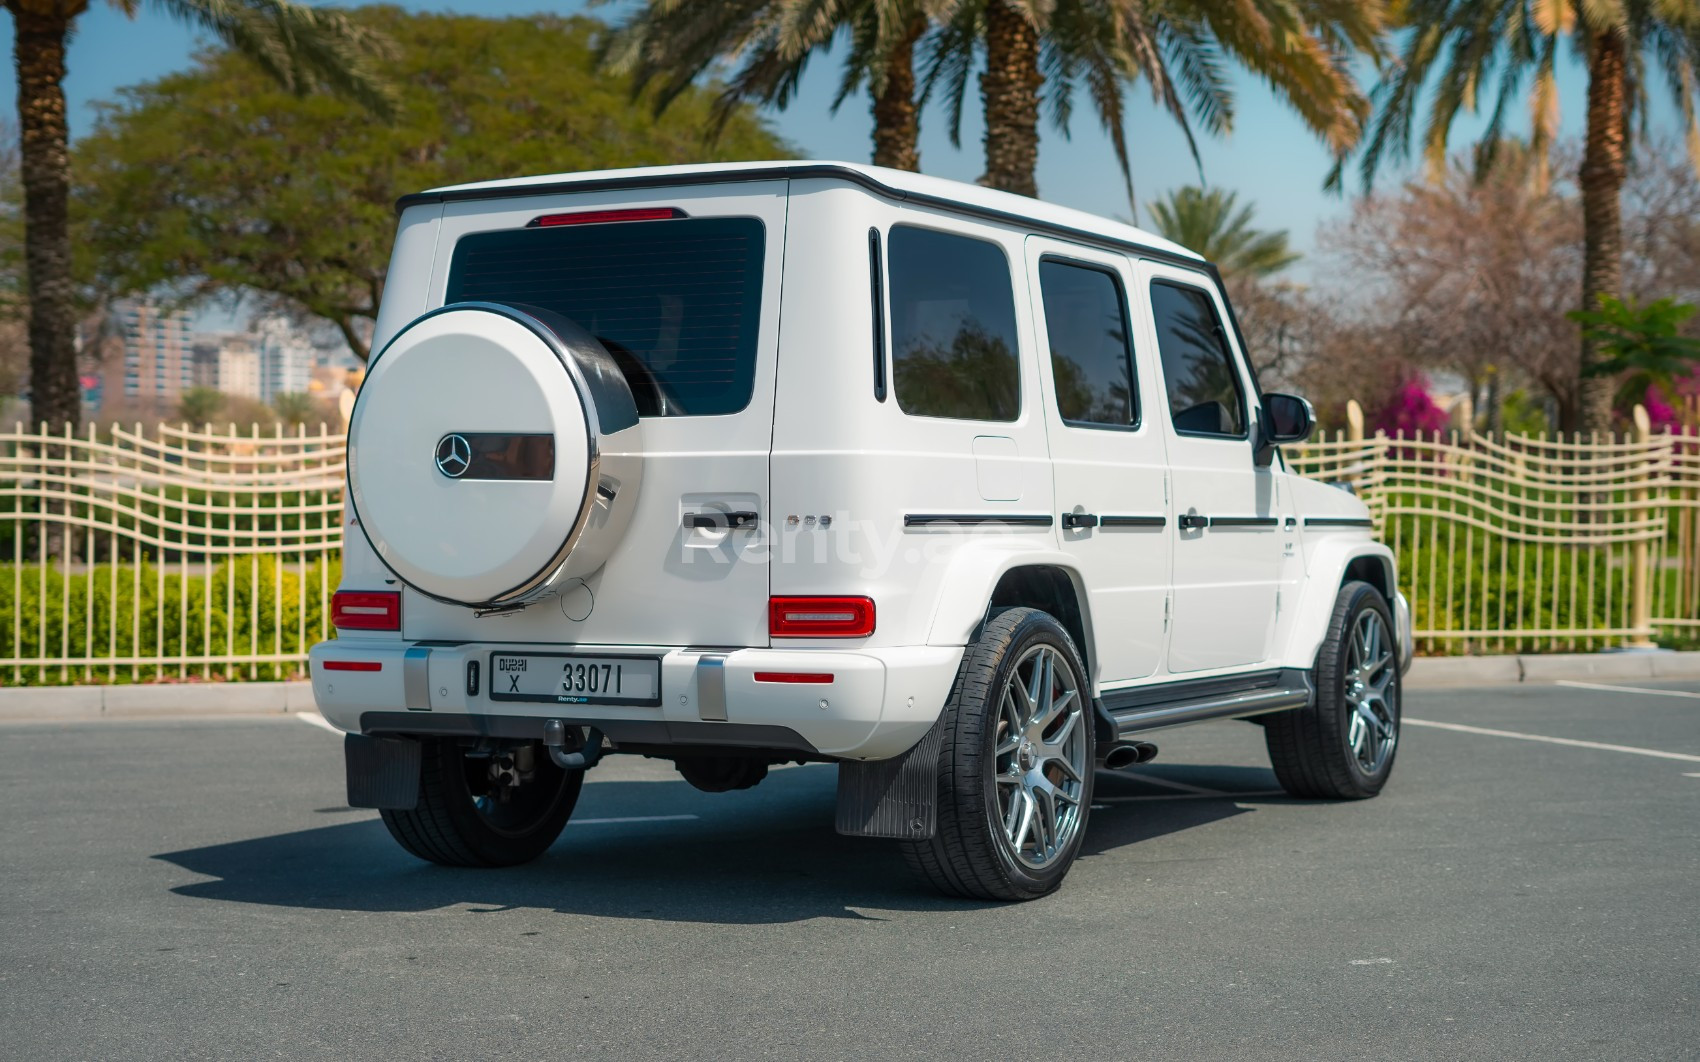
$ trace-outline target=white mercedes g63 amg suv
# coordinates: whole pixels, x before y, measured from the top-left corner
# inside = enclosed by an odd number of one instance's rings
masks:
[[[1216,270],[1191,252],[1135,228],[1012,195],[908,173],[835,163],[773,162],[570,174],[445,188],[405,197],[367,377],[350,417],[345,563],[332,613],[338,636],[310,653],[317,706],[344,731],[349,804],[377,808],[397,841],[420,858],[451,865],[515,865],[547,850],[572,814],[584,773],[609,752],[665,757],[697,788],[719,791],[755,786],[776,762],[838,763],[838,831],[899,840],[919,874],[950,894],[1017,901],[1054,890],[1080,850],[1095,774],[1150,758],[1152,730],[1223,717],[1261,722],[1279,782],[1294,795],[1348,800],[1377,794],[1393,767],[1411,626],[1391,557],[1355,497],[1287,472],[1278,447],[1307,437],[1313,413],[1301,398],[1261,393]]]

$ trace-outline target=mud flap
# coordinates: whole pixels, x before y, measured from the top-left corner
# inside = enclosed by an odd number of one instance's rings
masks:
[[[849,836],[919,840],[932,839],[936,830],[939,755],[942,741],[942,717],[912,749],[892,759],[873,761],[844,761],[839,764],[836,819],[836,832]]]
[[[398,810],[411,810],[417,807],[421,768],[421,744],[410,738],[376,737],[350,733],[345,736],[344,746],[347,777],[347,801],[350,807]]]

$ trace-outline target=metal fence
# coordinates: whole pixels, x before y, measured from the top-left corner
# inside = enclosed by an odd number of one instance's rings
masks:
[[[1631,432],[1495,437],[1456,431],[1390,438],[1380,433],[1365,439],[1361,411],[1352,404],[1349,429],[1310,443],[1287,456],[1296,471],[1352,490],[1369,506],[1379,536],[1398,555],[1400,583],[1412,602],[1418,653],[1443,654],[1577,650],[1687,642],[1700,625],[1700,437],[1649,430],[1645,411],[1637,407]]]
[[[195,430],[186,427],[88,426],[83,435],[25,431],[21,425],[0,436],[0,656],[0,681],[14,685],[178,679],[284,678],[302,672],[308,646],[329,634],[328,601],[339,577],[346,439],[326,428]]]
[[[327,604],[339,578],[346,445],[340,430],[89,426],[81,436],[17,428],[0,436],[0,682],[7,685],[286,677],[301,674],[310,644],[331,634]],[[1286,457],[1298,472],[1353,490],[1370,507],[1380,537],[1398,554],[1401,584],[1413,603],[1419,652],[1430,654],[1583,650],[1617,645],[1686,644],[1700,639],[1700,436],[1650,432],[1639,410],[1638,429],[1621,435],[1491,437],[1454,431],[1411,438],[1366,437],[1354,404],[1350,428],[1292,450]]]

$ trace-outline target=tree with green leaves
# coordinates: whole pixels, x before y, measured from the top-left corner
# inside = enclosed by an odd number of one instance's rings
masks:
[[[1492,109],[1476,155],[1483,165],[1490,164],[1503,138],[1504,122],[1515,104],[1526,98],[1532,118],[1530,149],[1543,159],[1559,128],[1558,55],[1566,41],[1587,66],[1586,133],[1579,178],[1584,226],[1584,257],[1581,306],[1592,313],[1602,296],[1621,296],[1623,237],[1621,203],[1636,120],[1645,128],[1648,86],[1656,69],[1671,90],[1688,136],[1691,159],[1700,167],[1700,125],[1696,121],[1696,77],[1700,62],[1700,5],[1689,0],[1408,0],[1400,10],[1405,29],[1403,55],[1371,94],[1376,112],[1362,147],[1361,174],[1368,186],[1385,156],[1407,156],[1418,112],[1428,110],[1421,148],[1432,171],[1444,169],[1451,129],[1461,112],[1476,112],[1484,99]],[[1608,428],[1612,395],[1608,379],[1591,370],[1600,357],[1597,340],[1584,332],[1577,365],[1580,400],[1560,408],[1560,429],[1568,431]]]
[[[1226,279],[1261,279],[1279,272],[1301,257],[1289,247],[1287,230],[1261,230],[1253,227],[1254,205],[1239,206],[1236,193],[1219,188],[1206,189],[1196,186],[1187,186],[1171,191],[1166,197],[1150,204],[1157,233],[1215,262]]]
[[[650,0],[612,34],[603,51],[608,69],[631,77],[634,93],[653,87],[653,102],[658,115],[718,63],[731,59],[738,66],[728,78],[716,110],[716,126],[739,103],[750,101],[786,108],[811,57],[847,36],[849,48],[833,110],[865,86],[872,97],[874,165],[919,170],[918,120],[913,59],[915,45],[929,25],[924,0],[737,0],[727,3],[703,3],[698,0]]]
[[[1353,55],[1381,56],[1384,6],[1379,0],[1058,0],[957,0],[940,8],[940,24],[928,41],[924,93],[943,91],[950,115],[952,143],[959,143],[961,116],[971,71],[983,52],[985,65],[979,83],[985,119],[985,186],[1035,196],[1041,103],[1048,103],[1054,124],[1067,135],[1075,90],[1083,85],[1110,139],[1133,201],[1125,123],[1127,89],[1146,81],[1155,102],[1179,124],[1197,156],[1193,125],[1214,136],[1231,131],[1235,108],[1226,67],[1235,63],[1258,75],[1338,155],[1354,145],[1368,107],[1347,66]]]
[[[64,83],[67,44],[89,0],[2,0],[12,18],[17,79],[28,289],[32,419],[54,425],[80,420],[80,393],[76,362],[76,300],[68,213],[70,160]],[[274,83],[295,94],[327,88],[382,111],[388,98],[370,64],[383,51],[383,41],[340,12],[283,0],[154,0],[147,6],[212,33]],[[137,15],[142,0],[109,0],[125,16]]]
[[[378,70],[398,91],[392,119],[378,122],[347,100],[321,96],[302,98],[278,89],[228,49],[202,52],[189,70],[125,90],[77,147],[78,204],[100,288],[115,293],[168,291],[185,301],[243,294],[297,318],[317,318],[335,325],[356,354],[364,358],[383,288],[395,227],[394,201],[401,193],[450,184],[528,174],[688,162],[784,157],[791,151],[747,106],[728,114],[721,138],[705,147],[700,134],[717,102],[713,90],[689,89],[656,121],[646,101],[633,103],[627,83],[598,71],[594,49],[603,24],[584,18],[412,15],[387,6],[357,10],[360,25],[395,42],[396,52]]]
[[[281,393],[272,398],[271,408],[281,422],[285,425],[293,427],[322,419],[318,405],[310,394],[301,392]]]
[[[1626,410],[1641,400],[1651,390],[1674,402],[1677,381],[1692,376],[1700,364],[1700,339],[1681,334],[1681,325],[1696,314],[1696,307],[1667,297],[1643,304],[1633,298],[1626,300],[1602,293],[1596,310],[1573,311],[1567,316],[1580,324],[1584,335],[1593,345],[1598,357],[1586,370],[1587,375],[1605,382],[1618,381],[1612,398],[1617,409]]]
[[[225,395],[217,389],[209,387],[192,387],[180,395],[177,411],[180,421],[193,426],[198,426],[211,423],[219,414],[225,404]]]

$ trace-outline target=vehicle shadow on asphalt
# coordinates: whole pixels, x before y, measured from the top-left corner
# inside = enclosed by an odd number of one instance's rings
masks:
[[[776,924],[822,917],[874,919],[856,908],[949,912],[987,905],[938,897],[908,871],[893,843],[841,837],[832,829],[836,771],[819,766],[777,771],[753,791],[703,795],[681,780],[605,781],[588,785],[574,821],[547,855],[530,865],[485,871],[426,865],[402,851],[375,818],[160,854],[153,857],[210,879],[172,888],[173,893],[193,898],[322,910],[405,913],[467,905],[472,915],[524,908],[603,917],[725,924]],[[1118,805],[1095,812],[1081,854],[1089,856],[1246,813],[1229,794],[1221,798],[1161,799]],[[1102,771],[1096,784],[1100,799],[1126,793],[1161,796],[1168,791]],[[1225,789],[1249,768],[1199,768],[1184,776],[1202,778],[1195,785]],[[1268,789],[1268,771],[1260,771],[1243,789]],[[694,814],[694,819],[644,818]]]

